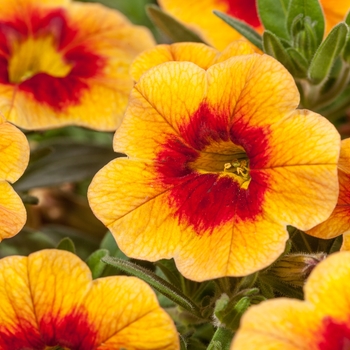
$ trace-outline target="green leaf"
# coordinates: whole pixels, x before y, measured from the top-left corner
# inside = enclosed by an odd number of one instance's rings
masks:
[[[70,238],[66,237],[59,242],[56,248],[56,249],[68,251],[72,253],[76,254],[76,251],[74,243]]]
[[[237,31],[247,39],[254,45],[261,50],[263,50],[262,39],[261,35],[258,33],[251,27],[244,22],[238,20],[222,12],[218,11],[213,11],[215,15],[216,15],[223,20]]]
[[[207,348],[207,350],[229,350],[232,341],[233,335],[232,331],[229,330],[223,327],[218,327],[210,343]]]
[[[151,286],[157,291],[165,296],[192,314],[196,316],[201,318],[201,314],[199,309],[197,305],[190,299],[185,295],[176,287],[165,280],[158,276],[154,273],[138,265],[121,259],[110,257],[104,257],[102,261],[123,271],[127,273],[137,277],[141,279],[147,283]]]
[[[147,14],[155,26],[157,27],[174,42],[196,42],[205,43],[199,36],[188,28],[183,25],[174,18],[160,9],[157,5],[147,5],[146,10]]]
[[[327,37],[317,50],[311,62],[308,73],[309,77],[314,84],[318,84],[325,80],[330,72],[334,63],[336,59],[339,55],[345,44],[348,31],[348,26],[344,23],[338,23],[331,31]]]
[[[293,74],[295,71],[293,63],[286,49],[285,49],[280,41],[276,35],[269,31],[265,31],[263,34],[263,44],[264,52],[272,56],[278,60],[280,62]]]
[[[52,151],[51,153],[29,165],[22,177],[14,184],[15,191],[26,191],[32,188],[58,185],[65,182],[77,182],[92,177],[99,170],[110,161],[118,157],[125,156],[122,154],[113,152],[111,148],[89,143],[80,143],[64,139],[57,141],[43,143],[42,148],[46,149],[49,147]]]
[[[258,0],[257,3],[259,16],[263,25],[265,29],[273,33],[278,37],[288,40],[290,36],[287,30],[286,23],[286,19],[288,7],[289,0]]]
[[[295,70],[294,76],[299,78],[303,78],[307,76],[308,64],[307,60],[295,49],[293,48],[288,48],[286,49],[291,59],[292,59]]]
[[[342,56],[343,60],[349,64],[350,64],[350,36],[348,32],[346,43],[342,54]],[[350,11],[349,11],[345,19],[345,23],[350,27]]]
[[[105,249],[99,249],[91,254],[86,261],[86,262],[90,269],[91,270],[93,279],[100,277],[103,273],[106,267],[105,263],[100,260],[103,258],[109,256],[109,251]]]
[[[319,0],[291,0],[288,11],[287,18],[287,28],[292,35],[292,28],[294,19],[302,14],[302,18],[310,18],[314,30],[316,35],[316,39],[317,47],[321,43],[323,39],[325,26],[325,22],[323,12]]]

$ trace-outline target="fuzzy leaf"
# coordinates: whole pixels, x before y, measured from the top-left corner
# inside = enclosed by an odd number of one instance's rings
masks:
[[[317,45],[321,43],[323,39],[325,26],[325,22],[323,12],[319,0],[291,0],[288,11],[287,18],[287,28],[292,35],[292,26],[295,18],[301,15],[304,18],[308,17],[310,18],[316,35]]]
[[[86,262],[90,269],[91,270],[93,279],[100,277],[103,273],[106,267],[105,263],[101,261],[101,259],[107,256],[109,256],[109,251],[105,249],[99,249],[91,254],[87,259]]]
[[[280,41],[276,35],[269,31],[265,31],[263,35],[263,44],[264,52],[272,56],[278,60],[280,62],[281,62],[293,75],[295,70],[293,64],[293,63],[289,55],[287,50],[285,49]]]
[[[288,40],[290,36],[287,30],[286,23],[286,18],[288,10],[288,0],[258,0],[257,3],[259,16],[263,25],[265,29],[273,33],[278,37]]]
[[[344,23],[340,23],[334,27],[325,40],[319,47],[316,52],[311,62],[308,73],[309,77],[314,84],[318,84],[325,80],[329,74],[336,59],[341,52],[345,44],[348,31],[348,26]]]
[[[70,238],[66,237],[59,242],[56,248],[56,249],[63,250],[70,252],[74,254],[76,253],[76,251],[74,243]]]

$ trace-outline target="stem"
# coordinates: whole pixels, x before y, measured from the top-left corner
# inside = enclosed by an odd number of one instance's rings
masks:
[[[211,340],[210,344],[208,345],[207,350],[229,350],[233,335],[232,331],[222,327],[219,327],[214,334],[213,338]]]

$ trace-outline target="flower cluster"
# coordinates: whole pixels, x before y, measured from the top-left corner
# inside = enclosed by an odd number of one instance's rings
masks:
[[[176,41],[170,43],[139,13],[131,19],[106,5],[68,0],[0,0],[0,298],[0,350],[96,350],[100,349],[139,350],[269,349],[342,350],[350,348],[350,297],[347,286],[350,271],[350,141],[345,132],[350,129],[350,0],[339,1],[336,6],[329,0],[202,0],[159,0],[145,10],[154,24]],[[133,1],[110,5],[132,14]],[[30,204],[41,202],[35,210]]]

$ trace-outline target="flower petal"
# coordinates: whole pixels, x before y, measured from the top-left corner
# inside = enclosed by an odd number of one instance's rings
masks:
[[[174,350],[179,348],[179,341],[175,327],[169,316],[160,308],[154,293],[148,285],[139,279],[130,277],[119,276],[117,277],[111,277],[95,280],[92,287],[84,301],[88,314],[89,319],[99,331],[96,341],[97,344],[104,344],[97,348],[102,349],[108,348],[115,349],[123,348],[148,349],[165,349]]]
[[[305,299],[311,303],[322,313],[335,319],[339,322],[346,321],[348,323],[350,311],[350,301],[349,294],[347,291],[347,282],[350,278],[350,252],[344,252],[346,251],[332,254],[328,258],[317,265],[308,279],[304,289],[305,295]]]
[[[6,180],[10,182],[15,182],[22,175],[28,164],[29,158],[29,145],[27,140],[24,134],[18,129],[10,123],[5,122],[0,124],[0,161],[1,165],[0,172],[0,179]]]
[[[26,221],[27,216],[25,208],[22,201],[18,195],[9,184],[5,181],[0,181],[0,240],[11,237],[18,233],[23,227]]]
[[[240,328],[235,337],[231,346],[231,350],[259,349],[264,350],[319,350],[315,343],[319,321],[313,312],[312,306],[298,300],[281,298],[264,302],[256,306],[251,306],[247,312],[242,316]]]

